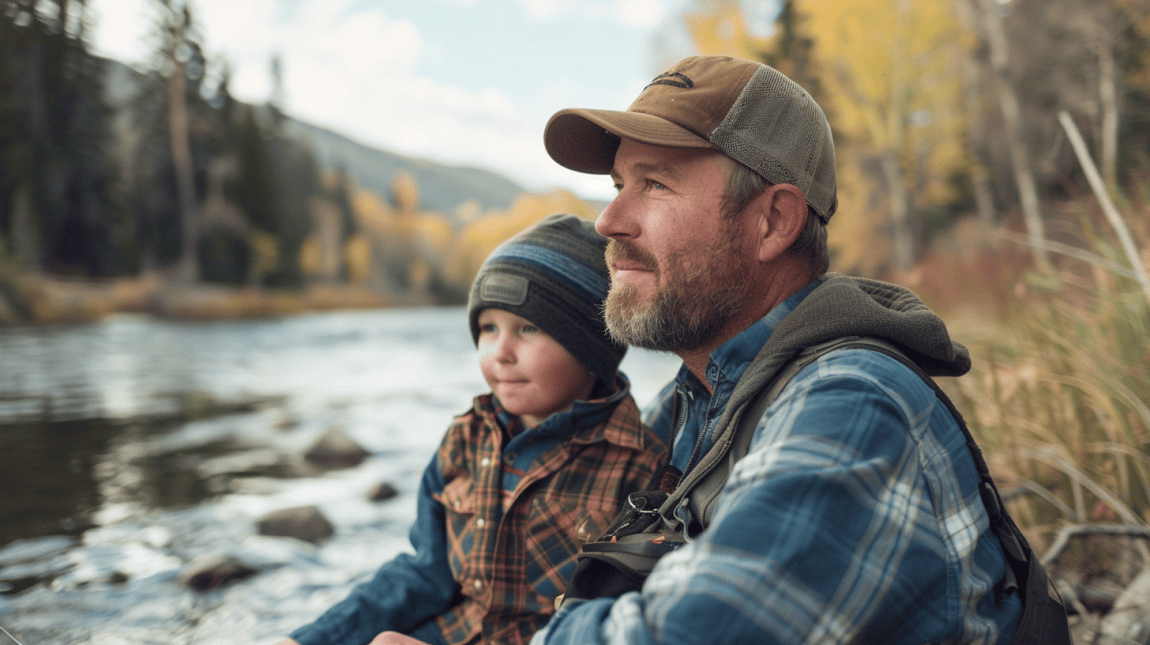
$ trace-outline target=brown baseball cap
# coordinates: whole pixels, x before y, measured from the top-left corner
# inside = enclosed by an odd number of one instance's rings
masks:
[[[650,145],[718,150],[759,173],[772,184],[786,183],[797,186],[825,225],[837,207],[834,145],[829,124],[821,108],[801,86],[768,65],[727,56],[693,56],[680,61],[649,83],[626,111],[568,108],[553,115],[545,128],[544,141],[547,152],[559,164],[576,171],[593,174],[610,174],[621,136]]]

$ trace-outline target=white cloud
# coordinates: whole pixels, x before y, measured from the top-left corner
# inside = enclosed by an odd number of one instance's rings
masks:
[[[519,0],[520,4],[531,18],[538,20],[547,20],[555,17],[565,10],[569,8],[574,4],[574,0]]]
[[[624,25],[637,28],[650,28],[660,23],[666,14],[665,2],[661,0],[617,0],[616,10],[617,14]]]
[[[533,191],[565,186],[586,197],[609,199],[612,192],[609,179],[575,173],[558,166],[546,154],[542,144],[543,125],[552,110],[572,105],[624,109],[646,81],[650,71],[643,69],[634,86],[583,88],[577,99],[563,96],[579,83],[559,74],[535,80],[532,103],[520,103],[515,88],[503,89],[493,84],[461,87],[453,76],[430,78],[420,68],[433,69],[426,57],[440,49],[450,56],[459,55],[447,40],[429,41],[417,24],[356,0],[303,0],[290,6],[279,0],[193,0],[209,56],[226,57],[232,68],[231,92],[242,101],[266,102],[271,92],[270,60],[278,54],[283,62],[286,111],[296,118],[339,131],[366,144],[402,154],[448,163],[473,165],[504,174]],[[448,0],[448,7],[468,6],[480,2],[518,2],[524,9],[517,23],[501,25],[508,30],[506,47],[514,47],[513,34],[535,21],[577,17],[580,30],[595,22],[648,29],[664,16],[662,0]],[[94,38],[99,52],[130,63],[145,62],[148,31],[152,28],[151,0],[91,0],[100,22]],[[631,58],[611,64],[624,68],[644,66]],[[493,25],[476,25],[478,29],[494,29]]]

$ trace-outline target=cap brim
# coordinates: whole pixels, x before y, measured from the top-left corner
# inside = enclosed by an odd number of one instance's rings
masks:
[[[584,109],[564,109],[552,116],[544,131],[544,143],[548,154],[559,164],[575,171],[593,174],[609,174],[613,166],[615,154],[621,137],[652,145],[687,148],[719,149],[715,145],[694,133],[663,118],[645,113]]]

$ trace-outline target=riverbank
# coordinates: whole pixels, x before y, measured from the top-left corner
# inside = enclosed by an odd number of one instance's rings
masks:
[[[175,320],[211,320],[268,318],[318,311],[385,308],[401,306],[425,306],[434,304],[429,297],[387,295],[364,287],[345,284],[312,284],[297,290],[279,290],[256,287],[235,287],[202,283],[187,285],[173,285],[160,273],[152,272],[133,277],[101,279],[79,279],[32,273],[10,278],[7,289],[0,289],[0,326],[17,326],[92,322],[114,313],[142,313]]]

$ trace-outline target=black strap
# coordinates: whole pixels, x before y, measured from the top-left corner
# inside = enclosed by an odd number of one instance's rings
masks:
[[[846,337],[811,347],[798,354],[746,407],[741,415],[726,459],[721,461],[686,494],[690,510],[699,523],[694,532],[700,531],[709,525],[715,501],[735,463],[746,455],[758,423],[765,411],[797,373],[823,355],[833,350],[855,348],[881,352],[908,367],[931,388],[961,429],[979,477],[979,492],[988,514],[991,528],[1002,544],[1007,564],[1006,576],[997,591],[1000,597],[1018,590],[1023,601],[1023,612],[1013,643],[1017,645],[1068,645],[1072,643],[1063,602],[1024,536],[1007,512],[982,454],[963,417],[943,390],[925,371],[893,343],[873,337]]]

